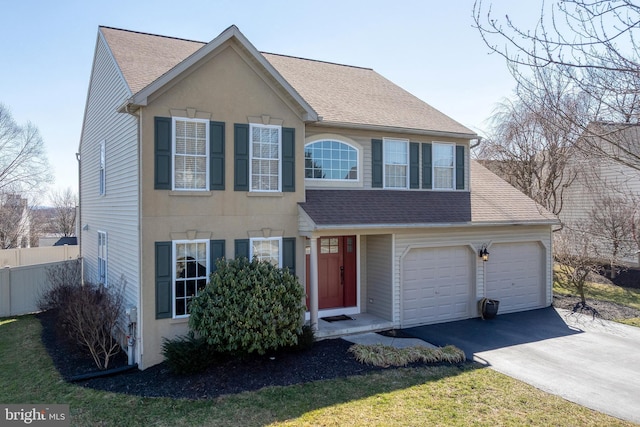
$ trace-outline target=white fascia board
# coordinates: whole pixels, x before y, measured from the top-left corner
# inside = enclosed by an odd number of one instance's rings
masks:
[[[322,225],[318,225],[312,222],[314,231],[354,229],[356,230],[373,229],[396,229],[419,228],[427,228],[476,227],[499,226],[525,226],[546,225],[550,226],[559,224],[559,221],[551,220],[541,220],[539,221],[517,221],[519,222],[509,221],[479,222],[438,223],[410,223],[388,224],[346,224],[332,225],[328,224]]]
[[[366,130],[382,132],[399,133],[421,135],[467,139],[469,140],[478,138],[478,135],[473,133],[464,133],[450,132],[431,130],[399,127],[378,125],[331,121],[321,120],[313,124],[316,126],[337,127],[361,130]]]

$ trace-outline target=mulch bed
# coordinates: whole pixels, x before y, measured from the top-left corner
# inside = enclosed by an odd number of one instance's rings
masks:
[[[640,317],[640,310],[611,302],[595,300],[586,298],[586,306],[582,307],[580,297],[576,296],[569,296],[553,295],[553,306],[573,311],[579,313],[586,314],[606,320],[614,320],[636,318]]]
[[[210,367],[202,373],[190,375],[173,375],[164,362],[142,371],[136,370],[128,373],[82,381],[76,384],[90,388],[147,397],[162,397],[196,399],[206,399],[224,395],[256,390],[269,386],[284,386],[357,375],[383,369],[358,363],[347,350],[353,344],[341,339],[332,339],[316,342],[311,349],[298,351],[280,352],[265,355],[229,359]],[[89,356],[68,343],[64,342],[56,332],[55,319],[49,313],[42,313],[38,315],[42,325],[42,340],[56,368],[66,380],[78,375],[96,371],[96,367]],[[127,359],[122,352],[109,367],[114,368],[127,365]]]

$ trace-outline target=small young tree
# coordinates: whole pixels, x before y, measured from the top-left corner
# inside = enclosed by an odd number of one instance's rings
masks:
[[[304,313],[303,296],[303,289],[296,276],[290,273],[288,269],[280,269],[267,262],[240,258],[233,260],[219,260],[216,264],[217,269],[211,276],[210,282],[202,292],[191,301],[190,308],[189,326],[218,351],[244,354],[256,352],[260,354],[283,347],[295,346],[301,333]]]
[[[585,288],[589,275],[598,272],[600,268],[600,264],[597,259],[593,256],[595,249],[592,236],[584,224],[579,224],[576,226],[567,226],[561,232],[554,234],[554,257],[556,264],[556,281],[574,288],[582,300],[575,308],[589,309],[586,302]]]

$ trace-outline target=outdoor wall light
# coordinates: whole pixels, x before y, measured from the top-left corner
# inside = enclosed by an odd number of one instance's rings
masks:
[[[485,245],[483,245],[481,249],[479,251],[479,257],[482,258],[483,261],[488,261],[489,257],[489,253],[487,250],[487,246]]]

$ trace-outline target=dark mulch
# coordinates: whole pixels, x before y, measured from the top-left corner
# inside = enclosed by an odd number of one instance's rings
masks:
[[[571,296],[553,295],[553,306],[601,318],[605,320],[614,320],[635,318],[640,316],[640,310],[630,307],[611,302],[595,300],[586,298],[586,306],[582,306],[580,297],[576,296]]]
[[[284,386],[362,374],[383,369],[358,363],[347,350],[352,344],[340,338],[316,342],[311,349],[276,353],[244,358],[230,358],[210,367],[203,373],[181,376],[172,374],[164,362],[143,371],[136,370],[129,373],[83,381],[78,384],[89,388],[148,397],[163,397],[197,399],[213,398],[222,395],[256,390],[269,386]],[[79,352],[76,347],[64,342],[56,332],[54,318],[49,314],[43,313],[38,316],[42,324],[42,340],[60,374],[67,380],[74,376],[95,371],[96,367],[88,356]],[[119,367],[127,364],[126,354],[121,353],[110,367]]]

